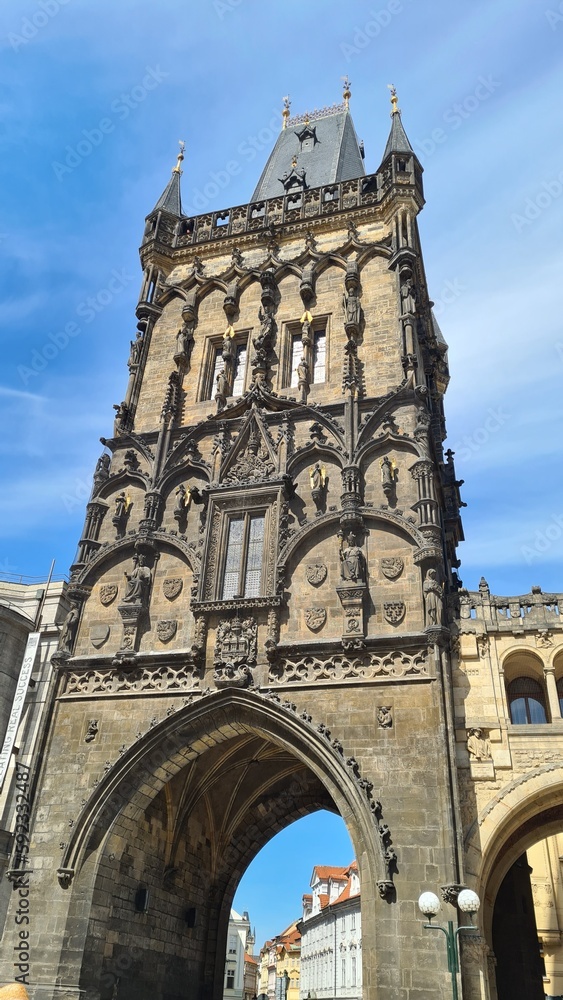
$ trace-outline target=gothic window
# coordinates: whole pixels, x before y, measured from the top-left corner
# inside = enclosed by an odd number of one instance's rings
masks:
[[[233,368],[232,396],[237,397],[243,394],[245,385],[247,356],[247,342],[235,344],[235,354]]]
[[[223,348],[222,341],[210,340],[207,361],[204,368],[203,386],[200,398],[202,400],[213,400],[217,389],[217,377],[224,368],[228,380],[229,396],[238,397],[243,395],[247,385],[248,333],[236,335],[233,342],[232,356],[228,360],[223,357]]]
[[[312,344],[310,348],[310,355],[308,359],[303,344],[301,332],[290,332],[289,347],[287,354],[285,376],[283,380],[284,387],[298,388],[298,377],[297,368],[302,358],[310,361],[311,383],[316,384],[324,383],[326,379],[327,355],[327,336],[326,321],[322,320],[312,331]]]
[[[507,693],[511,722],[515,724],[541,724],[547,722],[547,714],[544,693],[540,684],[535,680],[529,677],[521,677],[510,682],[507,688]]]
[[[222,600],[231,600],[237,597],[252,598],[260,595],[263,562],[265,527],[265,514],[252,512],[230,517],[228,527],[227,542],[222,589]]]

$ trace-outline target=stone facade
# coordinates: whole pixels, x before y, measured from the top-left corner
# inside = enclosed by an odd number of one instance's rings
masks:
[[[447,350],[431,311],[415,218],[423,205],[422,170],[406,138],[394,98],[391,133],[379,171],[343,181],[328,171],[322,186],[300,188],[263,201],[187,220],[179,211],[180,158],[167,189],[147,220],[141,252],[143,277],[125,395],[98,463],[68,593],[73,613],[60,643],[45,752],[38,758],[31,844],[30,906],[28,947],[32,997],[95,1000],[180,1000],[187,992],[198,1000],[222,1000],[230,907],[239,878],[262,846],[290,822],[321,807],[341,813],[353,841],[362,887],[362,979],[364,1000],[441,1000],[451,994],[442,951],[429,947],[415,903],[423,888],[487,884],[489,857],[474,826],[478,808],[485,811],[482,833],[498,828],[495,809],[556,779],[557,763],[535,763],[533,734],[512,737],[501,727],[502,686],[486,668],[493,631],[458,610],[456,544],[462,537],[459,489],[451,453],[443,454]],[[467,958],[469,996],[489,996],[483,946],[476,959]],[[485,731],[492,753],[470,763],[466,745],[467,726]],[[2,943],[0,980],[13,978],[13,930]],[[504,792],[499,775],[508,760],[521,767]],[[452,667],[449,636],[452,623],[461,660]],[[14,893],[7,924],[12,929],[18,903]],[[462,819],[469,837],[464,856]]]

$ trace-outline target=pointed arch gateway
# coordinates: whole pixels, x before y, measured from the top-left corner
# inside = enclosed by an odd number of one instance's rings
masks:
[[[200,699],[169,715],[127,751],[96,788],[77,821],[62,862],[71,893],[61,970],[67,977],[75,957],[80,988],[104,1000],[120,982],[119,996],[166,998],[185,996],[186,976],[190,982],[190,996],[218,1000],[222,996],[225,947],[229,912],[239,880],[253,858],[274,835],[300,817],[323,808],[341,814],[353,842],[362,878],[362,902],[367,926],[373,925],[373,913],[389,875],[381,834],[381,805],[372,798],[370,784],[362,780],[357,763],[348,758],[323,724],[293,706],[249,691],[230,688]],[[368,947],[363,960],[371,960]]]

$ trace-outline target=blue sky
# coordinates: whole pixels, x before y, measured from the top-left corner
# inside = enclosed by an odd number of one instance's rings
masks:
[[[559,122],[563,97],[563,8],[558,0],[353,0],[191,0],[118,0],[8,0],[0,12],[0,43],[2,47],[0,268],[3,362],[0,383],[2,490],[0,497],[0,572],[45,577],[52,557],[63,574],[73,559],[101,436],[111,434],[114,404],[123,398],[140,276],[137,252],[145,219],[167,182],[180,138],[187,142],[182,182],[184,205],[213,210],[246,202],[251,194],[279,127],[283,95],[290,92],[294,114],[340,100],[342,75],[352,79],[351,108],[357,132],[365,142],[367,171],[377,169],[390,125],[388,83],[396,84],[405,128],[423,164],[427,205],[419,218],[429,287],[450,352],[451,382],[446,398],[449,435],[466,503],[461,577],[473,589],[483,573],[496,594],[524,593],[536,582],[546,590],[563,590],[563,502],[561,460],[563,393],[562,265],[563,133]],[[292,889],[298,904],[305,887],[300,874]],[[315,859],[324,863],[349,861],[344,843],[344,857]],[[282,928],[264,926],[265,936]]]

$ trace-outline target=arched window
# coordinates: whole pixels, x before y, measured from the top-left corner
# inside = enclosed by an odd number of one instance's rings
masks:
[[[557,691],[559,702],[560,710],[563,718],[563,677],[557,680]]]
[[[544,693],[540,684],[534,679],[527,677],[521,677],[512,681],[508,686],[507,691],[511,722],[517,724],[541,724],[547,722],[547,717]]]

